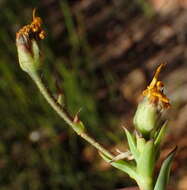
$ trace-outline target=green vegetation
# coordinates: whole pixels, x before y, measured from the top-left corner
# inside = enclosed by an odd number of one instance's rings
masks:
[[[93,138],[89,135],[83,121],[79,118],[79,112],[74,115],[72,115],[65,107],[64,97],[62,100],[63,93],[60,93],[58,97],[55,97],[50,91],[40,75],[40,70],[42,71],[43,66],[41,63],[40,50],[38,44],[38,40],[43,40],[45,36],[45,32],[42,27],[42,21],[40,17],[35,17],[35,8],[33,11],[33,21],[19,30],[16,35],[16,43],[20,67],[24,71],[32,78],[42,95],[53,109],[77,135],[84,139],[92,146],[97,149],[102,158],[113,166],[126,173],[133,179],[135,180],[140,190],[166,190],[170,173],[171,162],[176,151],[176,149],[167,157],[163,163],[160,173],[157,179],[155,178],[154,173],[155,167],[161,151],[160,146],[166,130],[166,121],[162,118],[163,112],[167,110],[171,106],[168,98],[163,91],[164,86],[163,82],[159,80],[159,74],[164,65],[163,63],[158,67],[150,84],[143,92],[144,100],[139,105],[134,117],[134,125],[136,129],[136,134],[130,133],[126,128],[125,131],[129,147],[129,151],[123,152],[116,156],[112,154]],[[126,159],[126,161],[122,161],[122,159]]]
[[[44,18],[44,24],[48,32],[47,38],[43,43],[41,48],[42,52],[41,56],[43,65],[41,76],[45,81],[56,97],[62,92],[62,98],[69,112],[73,115],[80,111],[79,115],[85,126],[89,126],[88,130],[96,139],[107,147],[112,144],[119,143],[123,136],[122,132],[116,131],[117,119],[112,110],[108,109],[108,104],[99,99],[97,93],[101,83],[107,86],[107,93],[108,102],[116,102],[119,93],[113,90],[113,86],[116,76],[105,68],[102,72],[98,74],[97,66],[97,58],[93,57],[91,48],[87,40],[87,34],[84,27],[84,20],[81,13],[73,14],[70,6],[71,2],[65,1],[61,1],[55,4],[61,12],[61,17],[58,22],[64,30],[59,32],[58,29],[53,29],[54,24],[50,23],[56,21],[56,11],[49,15],[50,9],[46,10],[44,5],[50,2],[14,0],[6,1],[0,1],[1,10],[0,25],[0,72],[1,76],[0,85],[1,130],[0,153],[0,187],[2,190],[13,189],[33,190],[44,189],[86,190],[105,189],[112,190],[118,187],[129,186],[135,184],[127,179],[124,174],[113,169],[105,169],[99,156],[89,146],[73,133],[71,129],[67,129],[66,124],[57,116],[39,93],[37,93],[36,87],[18,66],[17,54],[15,44],[15,34],[19,28],[31,21],[31,12],[34,7],[38,8],[37,14]],[[162,170],[168,171],[167,163],[171,161],[171,155]],[[148,5],[142,5],[140,9],[145,11]],[[84,153],[88,150],[91,154],[91,158]],[[134,5],[131,5],[132,11]]]
[[[70,130],[66,129],[64,124],[42,98],[40,94],[36,93],[36,87],[31,83],[29,78],[19,69],[16,49],[15,44],[15,34],[19,28],[32,19],[30,13],[34,6],[38,8],[37,14],[42,17],[43,11],[37,1],[10,1],[1,1],[0,34],[0,42],[1,46],[0,51],[0,72],[1,76],[0,85],[1,130],[0,153],[0,189],[33,189],[68,189],[88,189],[99,189],[105,182],[105,188],[113,188],[116,182],[118,182],[117,176],[109,171],[99,172],[95,169],[100,159],[95,160],[94,166],[82,156],[84,150],[87,146]],[[91,65],[93,59],[84,33],[80,38],[75,30],[71,14],[66,1],[58,6],[64,15],[64,26],[61,27],[67,27],[66,42],[69,47],[61,56],[54,55],[54,53],[51,49],[57,42],[52,42],[50,32],[47,39],[44,43],[45,48],[42,53],[45,66],[42,75],[47,81],[49,88],[53,89],[54,95],[57,96],[59,92],[59,88],[63,91],[66,103],[70,112],[75,115],[81,107],[80,116],[90,127],[90,131],[107,144],[109,142],[106,137],[103,137],[104,127],[109,125],[110,120],[106,119],[104,112],[101,119],[98,115],[101,110],[99,109],[95,92],[97,85],[94,79],[94,71]],[[32,140],[33,133],[39,135],[38,140]],[[44,24],[48,27],[48,23]],[[55,84],[58,83],[58,88]]]

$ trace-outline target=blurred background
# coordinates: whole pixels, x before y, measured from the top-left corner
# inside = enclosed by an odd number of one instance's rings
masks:
[[[125,174],[109,166],[99,157],[96,150],[74,134],[60,118],[54,112],[39,93],[31,79],[19,68],[15,44],[15,34],[20,27],[31,22],[33,8],[37,7],[37,14],[44,20],[44,27],[47,32],[47,38],[41,42],[41,53],[43,64],[42,77],[56,96],[60,90],[64,95],[64,102],[70,113],[74,114],[81,108],[80,116],[86,125],[90,134],[107,148],[114,153],[116,148],[124,152],[127,148],[125,136],[121,126],[124,125],[133,131],[132,119],[143,90],[150,81],[156,68],[160,63],[167,62],[167,66],[161,74],[161,78],[166,84],[166,93],[171,100],[172,106],[168,113],[169,127],[158,168],[165,155],[177,144],[179,148],[173,164],[170,185],[176,190],[187,190],[187,64],[187,0],[72,0],[0,0],[0,137],[0,190],[41,190],[45,189],[58,190],[112,190],[135,185]]]

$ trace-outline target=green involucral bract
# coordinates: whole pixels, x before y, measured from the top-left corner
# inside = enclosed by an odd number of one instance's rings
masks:
[[[160,114],[156,106],[156,105],[153,104],[149,102],[150,101],[146,98],[144,98],[144,100],[140,103],[139,104],[136,112],[134,118],[133,122],[137,130],[144,136],[148,136],[152,130],[157,128],[158,127],[159,117],[160,119]]]
[[[21,68],[26,72],[30,74],[35,73],[36,73],[40,66],[40,53],[39,48],[37,43],[34,39],[30,40],[23,35],[20,35],[19,38],[17,38],[16,42],[18,54],[19,63]]]

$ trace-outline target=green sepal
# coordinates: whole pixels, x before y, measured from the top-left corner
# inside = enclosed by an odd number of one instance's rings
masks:
[[[141,153],[137,163],[137,171],[140,176],[149,177],[153,175],[153,171],[155,163],[155,151],[154,142],[151,140],[147,142],[144,146],[142,153]]]
[[[131,178],[136,180],[138,177],[136,171],[134,162],[130,162],[132,163],[123,160],[119,160],[117,161],[111,162],[112,160],[108,157],[105,155],[101,153],[100,152],[101,157],[107,162],[109,163],[114,167],[128,174]]]
[[[136,161],[138,159],[139,153],[136,146],[136,140],[134,136],[125,128],[124,128],[126,135],[129,147],[131,152],[135,159]]]
[[[165,190],[169,179],[170,170],[172,161],[177,149],[177,146],[167,157],[164,161],[161,168],[160,172],[155,185],[154,190]]]

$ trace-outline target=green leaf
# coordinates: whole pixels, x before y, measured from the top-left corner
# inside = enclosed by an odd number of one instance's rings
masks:
[[[166,121],[161,128],[158,134],[155,139],[154,143],[156,147],[159,147],[164,136],[166,131],[167,125],[168,122]]]
[[[160,172],[155,185],[154,190],[165,190],[168,182],[170,171],[172,161],[177,149],[177,146],[167,157],[164,161],[161,168]]]
[[[137,171],[140,176],[149,177],[153,175],[153,171],[155,163],[155,149],[154,144],[152,140],[148,141],[144,146],[144,148],[141,154],[140,153],[140,158],[138,159],[137,166]]]
[[[121,160],[117,161],[111,162],[112,160],[105,155],[101,153],[100,152],[101,157],[107,162],[109,163],[114,167],[126,173],[132,178],[136,180],[138,178],[137,175],[134,163],[130,163],[126,161]]]
[[[139,157],[139,153],[136,146],[136,141],[133,135],[131,135],[129,131],[125,128],[124,128],[126,135],[128,143],[130,150],[136,161],[137,161],[138,157]]]

